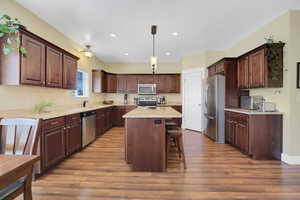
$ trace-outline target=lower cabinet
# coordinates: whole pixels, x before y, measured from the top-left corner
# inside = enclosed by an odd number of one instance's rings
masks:
[[[82,139],[81,119],[80,114],[71,115],[42,121],[42,131],[40,139],[40,144],[41,166],[38,172],[42,173],[43,172],[52,166],[56,164],[62,160],[67,156],[81,149]]]
[[[226,142],[237,148],[244,153],[250,156],[254,159],[261,160],[276,159],[280,160],[282,151],[282,115],[272,114],[268,114],[250,115],[241,113],[226,111],[225,114],[225,134]]]
[[[81,119],[80,121],[74,122],[68,125],[67,124],[66,131],[66,150],[66,154],[69,155],[70,155],[75,152],[81,149],[82,141],[81,123]]]
[[[51,130],[44,132],[44,151],[43,155],[44,165],[44,169],[46,169],[50,167],[55,164],[61,160],[65,157],[65,132],[64,127],[59,127],[59,128]]]

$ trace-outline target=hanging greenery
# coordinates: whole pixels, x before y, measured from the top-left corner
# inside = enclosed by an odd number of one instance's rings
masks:
[[[21,45],[19,33],[19,29],[21,25],[19,20],[16,18],[14,18],[14,19],[9,16],[5,14],[0,17],[0,39],[1,39],[5,40],[2,43],[2,47],[1,47],[4,54],[6,55],[13,51],[18,51],[25,56],[27,56],[27,52],[25,48]]]
[[[266,54],[267,58],[269,71],[271,72],[271,80],[275,80],[273,81],[279,80],[281,79],[282,69],[283,66],[281,66],[282,64],[282,60],[280,50],[285,44],[282,41],[274,42],[274,40],[272,36],[268,37],[270,38],[265,38],[268,47],[267,50]]]

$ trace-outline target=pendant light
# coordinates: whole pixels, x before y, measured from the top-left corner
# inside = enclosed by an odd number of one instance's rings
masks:
[[[151,33],[153,37],[153,53],[151,57],[150,58],[150,62],[152,70],[152,72],[154,75],[157,68],[157,57],[155,55],[155,36],[157,32],[157,27],[156,25],[152,25],[151,29]]]

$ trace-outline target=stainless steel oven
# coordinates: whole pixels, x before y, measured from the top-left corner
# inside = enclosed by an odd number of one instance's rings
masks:
[[[141,95],[155,95],[156,93],[156,84],[138,84],[138,94]]]

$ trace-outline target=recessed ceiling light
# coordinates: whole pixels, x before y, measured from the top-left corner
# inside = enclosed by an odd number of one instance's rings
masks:
[[[167,55],[165,56],[170,56],[172,54],[169,52],[164,53]]]
[[[118,36],[114,33],[111,33],[110,35],[111,37],[115,37]]]
[[[124,53],[125,56],[128,56],[130,54],[128,53]]]
[[[178,32],[173,32],[172,35],[174,36],[178,36]]]

